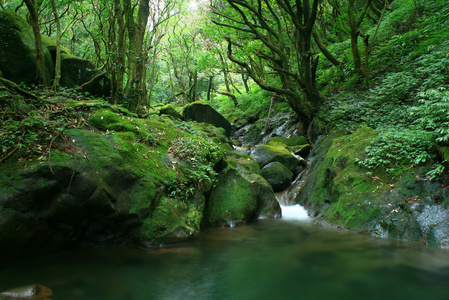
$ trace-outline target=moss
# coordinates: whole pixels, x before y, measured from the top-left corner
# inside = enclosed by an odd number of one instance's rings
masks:
[[[270,145],[276,146],[274,145],[278,144],[289,146],[295,146],[307,144],[307,141],[305,137],[303,136],[298,136],[296,137],[291,137],[287,138],[279,137],[272,137],[268,143]]]
[[[323,207],[327,207],[320,213],[320,218],[340,226],[351,229],[355,229],[372,220],[378,211],[375,205],[371,206],[370,202],[374,202],[383,191],[390,189],[387,185],[382,185],[358,165],[357,161],[363,159],[365,147],[369,145],[372,138],[377,137],[377,132],[368,127],[362,127],[352,134],[336,138],[331,138],[324,142],[324,144],[318,146],[323,151],[316,161],[316,168],[308,180],[314,182],[313,187],[309,186],[306,190],[306,205],[315,210],[321,211]]]
[[[251,182],[243,178],[238,171],[232,168],[228,168],[219,175],[217,184],[213,190],[208,200],[207,206],[208,206],[207,215],[209,223],[213,225],[217,225],[225,223],[229,221],[244,222],[250,219],[254,214],[257,208],[257,196]]]
[[[166,197],[162,197],[159,203],[154,210],[149,218],[146,219],[143,224],[141,230],[143,240],[152,244],[177,242],[194,237],[199,234],[200,226],[202,220],[205,201],[204,196],[198,195],[191,203],[187,203],[176,198]]]

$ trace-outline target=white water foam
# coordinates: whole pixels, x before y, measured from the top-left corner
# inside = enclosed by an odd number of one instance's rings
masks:
[[[288,206],[285,206],[281,205],[282,215],[282,219],[289,220],[306,221],[311,219],[308,215],[307,211],[303,207],[298,204],[294,205]]]
[[[311,220],[307,212],[303,207],[298,204],[294,205],[290,205],[289,202],[289,198],[288,193],[289,192],[285,191],[284,192],[276,193],[276,197],[280,205],[282,212],[282,219],[286,220],[307,221]]]

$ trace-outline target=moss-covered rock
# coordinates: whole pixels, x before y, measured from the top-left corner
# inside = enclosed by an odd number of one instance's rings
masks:
[[[217,226],[222,225],[238,223],[244,223],[254,218],[275,218],[281,216],[280,208],[270,184],[260,175],[260,168],[257,163],[246,155],[241,155],[236,153],[228,154],[229,166],[219,174],[218,179],[207,200],[206,218],[209,224]]]
[[[168,115],[175,119],[182,120],[182,116],[171,104],[167,104],[160,108],[159,115]]]
[[[214,125],[214,126],[223,128],[225,131],[227,136],[229,136],[231,132],[232,128],[230,122],[226,119],[224,117],[208,104],[199,102],[195,102],[186,106],[183,111],[183,116],[185,120],[193,120],[197,122],[202,122]]]
[[[281,148],[268,145],[260,145],[252,149],[251,153],[251,157],[254,158],[261,168],[262,168],[266,165],[271,162],[278,162],[282,164],[286,167],[292,172],[297,172],[297,169],[300,164],[303,164],[303,162],[292,154],[290,151],[284,148]]]
[[[162,197],[158,204],[152,212],[151,218],[146,218],[141,228],[142,237],[147,245],[158,245],[162,243],[173,243],[181,241],[185,241],[195,237],[199,234],[201,221],[202,221],[205,204],[205,198],[202,194],[197,194],[186,202],[175,197]]]
[[[300,179],[296,180],[296,185],[291,190],[291,195],[296,195],[294,200],[306,206],[310,213],[317,215],[317,222],[322,225],[335,227],[369,234],[375,236],[414,241],[423,241],[430,245],[449,247],[449,232],[443,228],[447,225],[443,220],[447,214],[447,210],[444,205],[437,202],[444,197],[440,183],[429,180],[425,175],[427,168],[423,167],[412,167],[404,170],[394,178],[385,172],[368,170],[361,167],[357,161],[367,158],[364,150],[379,133],[368,127],[362,127],[350,135],[342,135],[335,131],[318,141],[311,154],[312,158],[312,163]]]
[[[251,186],[251,182],[244,179],[236,169],[228,168],[218,176],[218,182],[211,192],[207,202],[207,219],[210,224],[216,226],[228,223],[228,222],[243,223],[251,219],[254,215],[257,209],[257,195]]]
[[[1,10],[0,13],[0,70],[4,78],[5,78],[17,83],[36,84],[36,62],[35,41],[32,29],[25,19],[19,15]],[[54,66],[52,58],[48,50],[44,47],[43,52],[44,60],[46,67],[47,78],[51,78],[54,74]]]
[[[298,146],[302,145],[307,144],[307,141],[305,137],[303,136],[298,136],[294,137],[290,137],[286,138],[282,137],[275,137],[271,138],[269,142],[266,144],[271,145],[277,147],[284,145],[289,146]]]
[[[279,162],[273,162],[268,164],[261,170],[261,174],[267,181],[272,187],[275,192],[278,192],[284,190],[289,187],[294,176],[294,174],[287,168]]]

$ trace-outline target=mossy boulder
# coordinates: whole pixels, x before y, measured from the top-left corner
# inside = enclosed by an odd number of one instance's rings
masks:
[[[303,145],[307,144],[307,141],[305,137],[303,136],[296,136],[294,137],[290,137],[286,138],[282,137],[275,137],[271,138],[267,144],[270,145],[278,147],[283,145],[288,146],[296,146]]]
[[[227,136],[231,134],[232,127],[229,121],[225,118],[211,106],[205,103],[198,102],[194,102],[184,107],[183,114],[182,114],[185,120],[192,120],[198,122],[202,122],[214,125],[214,126],[223,128],[225,131]]]
[[[261,174],[267,181],[272,187],[275,192],[278,192],[284,190],[289,187],[293,179],[294,175],[289,169],[279,162],[273,162],[268,164],[261,170]]]
[[[209,145],[209,140],[195,137],[159,121],[157,116],[151,119],[141,119],[114,111],[110,107],[93,110],[89,119],[90,129],[65,129],[63,137],[53,140],[54,147],[61,150],[52,150],[50,157],[45,156],[28,160],[24,167],[12,157],[0,165],[0,247],[3,257],[30,252],[52,250],[79,244],[110,245],[125,244],[154,244],[184,241],[198,235],[205,204],[204,196],[200,190],[187,199],[169,197],[165,182],[172,181],[182,184],[187,181],[187,173],[193,166],[173,164],[163,160],[171,152],[172,141],[180,137],[195,139],[192,143],[196,147],[201,143]],[[222,160],[220,153],[202,153],[212,169]]]
[[[311,214],[317,216],[316,220],[319,224],[367,234],[375,236],[413,241],[423,241],[430,245],[448,247],[449,243],[449,232],[443,228],[447,224],[443,220],[448,213],[446,207],[438,201],[444,202],[445,196],[440,183],[426,179],[426,173],[429,169],[425,166],[413,166],[398,172],[394,177],[382,170],[369,170],[362,167],[358,162],[366,158],[365,149],[379,133],[370,128],[365,126],[348,135],[343,135],[337,131],[333,131],[327,136],[318,141],[311,154],[312,158],[312,163],[290,190],[291,195],[295,195],[294,201],[305,206]]]
[[[254,158],[261,168],[262,168],[269,163],[274,162],[278,162],[282,164],[289,169],[292,173],[297,173],[297,170],[300,165],[305,165],[305,162],[296,157],[288,150],[284,148],[281,148],[269,145],[260,145],[252,149],[251,153],[251,157]]]
[[[227,158],[229,163],[228,167],[219,174],[218,179],[207,200],[206,217],[207,222],[214,226],[244,223],[255,218],[273,218],[280,217],[281,213],[280,208],[270,184],[260,175],[260,168],[257,163],[246,155],[242,155],[235,153],[231,153]]]
[[[35,41],[33,32],[31,27],[24,18],[17,14],[0,10],[0,71],[3,77],[17,83],[36,84],[36,62]],[[44,60],[46,68],[47,78],[50,79],[54,74],[54,66],[52,58],[49,51],[44,47],[43,52]]]
[[[168,115],[175,119],[182,120],[182,116],[171,104],[167,104],[160,108],[159,115]]]
[[[215,226],[227,224],[229,222],[244,223],[253,218],[257,208],[257,195],[254,189],[252,189],[251,182],[247,180],[245,180],[237,170],[232,168],[228,168],[219,174],[218,178],[218,182],[212,190],[207,202],[207,220],[211,225]]]
[[[36,62],[35,39],[31,26],[20,15],[9,12],[0,11],[0,71],[3,77],[17,83],[36,84]],[[61,74],[60,85],[69,88],[77,87],[86,84],[78,91],[83,92],[88,92],[93,95],[100,96],[109,96],[111,87],[109,78],[99,70],[89,61],[81,59],[69,53],[66,49],[61,48]],[[42,35],[43,56],[45,66],[46,76],[49,83],[54,77],[54,73],[56,57],[56,42],[48,37]]]
[[[181,199],[174,197],[169,197],[165,196],[160,199],[158,204],[152,212],[151,218],[146,218],[141,228],[142,237],[147,245],[158,245],[162,243],[173,243],[188,240],[197,237],[200,232],[200,227],[203,217],[203,213],[205,205],[205,196],[198,194],[188,200],[189,203]]]

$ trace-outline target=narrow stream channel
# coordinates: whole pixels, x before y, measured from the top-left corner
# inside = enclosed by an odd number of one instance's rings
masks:
[[[80,249],[13,261],[0,264],[0,290],[33,283],[45,284],[54,291],[53,300],[136,300],[159,299],[361,299],[449,299],[449,251],[414,244],[376,239],[344,232],[317,228],[309,222],[282,220],[260,220],[246,226],[205,230],[196,241],[161,248],[141,249],[123,247],[115,248]]]

